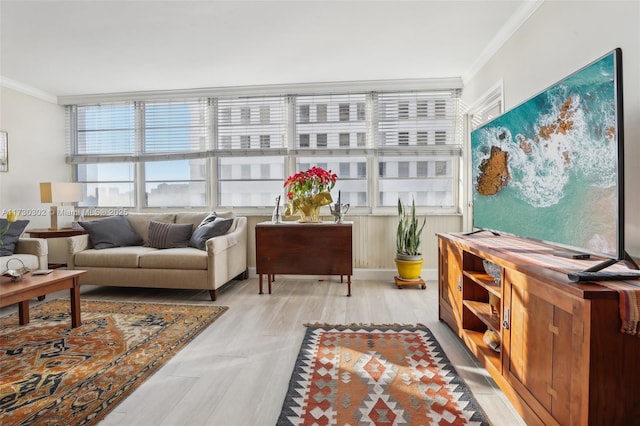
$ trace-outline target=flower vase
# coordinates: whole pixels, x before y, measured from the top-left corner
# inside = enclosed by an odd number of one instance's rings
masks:
[[[307,205],[300,206],[299,210],[300,216],[299,222],[320,222],[320,206],[307,204]]]

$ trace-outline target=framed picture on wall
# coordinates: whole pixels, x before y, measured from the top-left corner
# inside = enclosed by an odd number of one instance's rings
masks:
[[[8,172],[8,134],[4,131],[0,131],[0,172]]]

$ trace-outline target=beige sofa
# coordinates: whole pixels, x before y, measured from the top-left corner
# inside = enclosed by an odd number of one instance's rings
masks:
[[[190,247],[159,249],[142,245],[99,249],[92,249],[89,235],[80,235],[67,238],[67,260],[69,269],[87,270],[80,278],[81,284],[134,287],[190,289],[208,289],[212,300],[216,301],[217,289],[235,278],[248,279],[247,260],[247,217],[236,217],[232,212],[216,213],[220,217],[233,218],[233,223],[226,234],[208,239],[206,243],[206,250]],[[181,224],[192,224],[194,231],[208,213],[131,213],[125,216],[135,232],[147,243],[149,236],[150,221]]]
[[[46,239],[36,238],[26,238],[22,237],[17,241],[13,255],[4,256],[0,256],[0,270],[3,274],[7,269],[17,269],[22,267],[21,261],[27,269],[31,270],[42,269],[47,269],[48,265],[48,247]],[[10,259],[19,259],[19,261]]]

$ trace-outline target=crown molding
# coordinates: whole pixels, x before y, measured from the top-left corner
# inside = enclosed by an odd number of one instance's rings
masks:
[[[8,88],[28,95],[39,99],[47,102],[57,104],[59,99],[54,95],[15,80],[0,76],[0,86]]]
[[[471,66],[470,68],[462,77],[463,84],[466,86],[468,83],[479,71],[497,52],[530,17],[544,2],[544,0],[530,0],[523,3],[523,4],[502,27],[496,35],[485,48]]]

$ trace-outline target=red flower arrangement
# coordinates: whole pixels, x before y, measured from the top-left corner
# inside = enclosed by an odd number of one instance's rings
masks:
[[[335,185],[337,180],[337,175],[330,170],[328,171],[316,166],[314,166],[307,170],[299,172],[289,177],[285,182],[284,187],[287,188],[287,197],[290,201],[295,198],[313,196],[322,192],[331,191]]]
[[[319,208],[324,205],[328,205],[333,201],[330,192],[335,186],[337,179],[337,175],[330,170],[326,170],[316,166],[314,166],[307,170],[299,172],[287,178],[284,184],[287,192],[287,199],[290,200],[285,212],[285,216],[290,216],[300,211],[303,221],[319,221]]]

